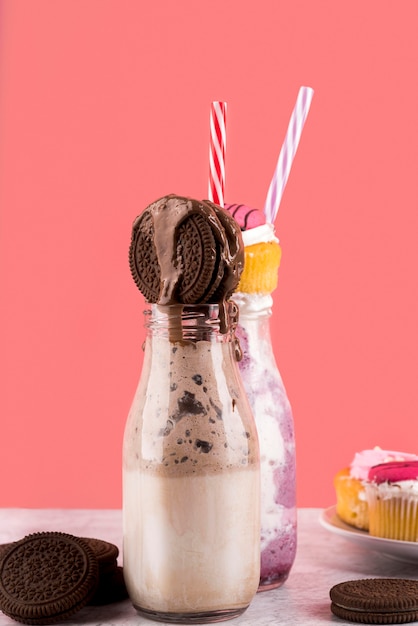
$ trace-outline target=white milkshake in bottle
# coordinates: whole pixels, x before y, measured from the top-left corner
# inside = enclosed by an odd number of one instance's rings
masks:
[[[237,359],[240,353],[235,335],[237,308],[228,298],[242,272],[243,248],[239,226],[221,209],[215,205],[169,195],[150,206],[135,222],[130,253],[132,273],[138,286],[152,304],[146,314],[147,333],[142,373],[125,429],[123,459],[124,572],[132,603],[141,614],[166,622],[203,623],[233,618],[243,612],[257,591],[260,570],[259,453],[257,434],[250,407],[238,372]],[[184,269],[190,255],[202,258],[199,241],[212,249],[214,260],[210,275],[205,270],[202,286],[186,281]],[[148,261],[158,261],[158,276],[144,277],[144,249]],[[160,228],[176,240],[168,243],[154,237]],[[191,290],[195,300],[200,289],[204,302],[185,303]],[[206,240],[204,223],[195,216],[203,216],[214,234]],[[197,250],[187,248],[186,235],[196,239]],[[161,284],[164,288],[153,297],[153,288]],[[174,255],[174,268],[167,270]]]

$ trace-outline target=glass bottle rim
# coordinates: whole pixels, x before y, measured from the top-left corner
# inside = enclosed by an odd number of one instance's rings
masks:
[[[225,341],[235,338],[235,331],[238,321],[238,308],[234,302],[230,300],[225,303],[223,310],[221,304],[215,303],[199,304],[161,305],[148,302],[143,312],[144,316],[144,325],[148,332],[155,334],[159,332],[172,331],[170,335],[174,337],[176,333],[184,339],[198,339],[216,336],[223,337]]]

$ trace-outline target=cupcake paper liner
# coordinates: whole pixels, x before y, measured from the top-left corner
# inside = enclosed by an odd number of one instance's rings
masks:
[[[374,485],[367,486],[369,509],[369,531],[370,535],[384,538],[416,542],[418,541],[418,494],[401,494],[383,498],[379,494],[379,487]]]

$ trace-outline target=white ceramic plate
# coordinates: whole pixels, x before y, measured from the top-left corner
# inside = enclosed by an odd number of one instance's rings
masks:
[[[360,545],[368,549],[402,561],[418,563],[418,542],[401,541],[370,536],[367,531],[359,530],[344,523],[336,514],[336,507],[332,506],[321,513],[319,520],[322,526],[328,530]]]

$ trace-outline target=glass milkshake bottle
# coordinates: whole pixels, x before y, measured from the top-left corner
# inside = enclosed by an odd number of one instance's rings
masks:
[[[264,223],[242,232],[245,248],[245,267],[234,299],[239,307],[239,324],[237,331],[243,355],[239,368],[255,419],[259,437],[261,466],[261,566],[259,591],[272,589],[281,586],[287,578],[295,558],[297,537],[296,532],[297,517],[296,504],[295,447],[292,410],[275,359],[271,343],[270,328],[273,301],[271,294],[277,285],[281,249],[272,225]],[[245,211],[254,211],[238,204]]]
[[[142,373],[125,428],[123,451],[123,529],[124,574],[131,601],[140,614],[160,621],[186,623],[204,623],[221,621],[235,617],[247,608],[258,588],[260,569],[260,473],[257,431],[237,365],[240,352],[236,336],[237,308],[232,301],[221,304],[177,305],[150,305],[145,314],[146,335]]]

